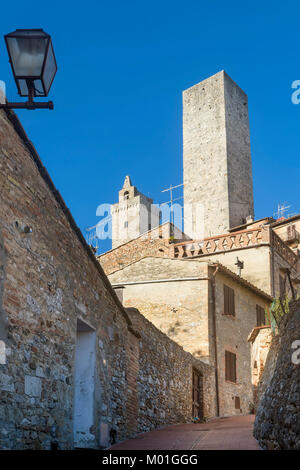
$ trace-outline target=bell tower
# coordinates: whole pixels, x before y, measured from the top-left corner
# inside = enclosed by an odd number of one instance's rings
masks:
[[[153,204],[153,200],[139,192],[136,187],[132,185],[130,177],[126,175],[122,189],[119,192],[119,202],[111,206],[112,226],[112,248],[115,248],[131,240],[136,238],[146,232],[159,225],[159,209]]]

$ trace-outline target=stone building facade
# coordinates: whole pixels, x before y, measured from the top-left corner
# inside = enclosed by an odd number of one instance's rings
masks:
[[[175,358],[161,370],[144,332],[143,320],[136,311],[133,321],[118,299],[101,267],[83,237],[15,114],[0,112],[0,347],[0,448],[5,449],[38,449],[86,447],[98,448],[128,437],[142,430],[162,425],[163,415],[165,424],[192,420],[193,414],[192,383],[192,368],[196,369],[203,378],[203,396],[203,407],[209,416],[213,416],[215,407],[214,378],[211,367],[194,358],[152,326],[146,326],[151,332],[152,343]],[[164,376],[168,378],[168,400],[157,402],[152,395],[151,381],[156,380],[162,383]],[[144,351],[149,355],[147,368],[143,369],[146,360],[143,356]]]
[[[265,367],[267,359],[269,364],[270,372],[272,374],[274,373],[274,369],[270,367],[270,358],[268,359],[270,348],[272,343],[274,349],[274,343],[277,339],[272,330],[269,319],[266,325],[260,326],[256,326],[249,335],[248,340],[251,345],[251,359],[252,381],[254,401],[253,404],[255,409],[257,409],[258,404],[267,382],[262,378],[268,375],[265,371]]]
[[[122,288],[122,299],[124,307],[135,307],[160,330],[194,356],[213,366],[216,371],[218,384],[219,414],[225,416],[243,413],[248,413],[254,400],[252,381],[251,349],[247,339],[253,328],[257,326],[257,305],[264,310],[268,308],[272,300],[271,296],[261,291],[251,284],[221,265],[199,260],[181,260],[150,257],[146,257],[109,275],[109,280],[116,289]],[[231,381],[226,378],[226,351],[235,356],[236,378]],[[234,297],[234,313],[225,315],[225,299],[224,292],[225,286],[232,289]]]

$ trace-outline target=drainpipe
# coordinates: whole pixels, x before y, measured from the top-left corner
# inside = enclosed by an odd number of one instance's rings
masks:
[[[217,416],[220,416],[219,386],[218,367],[218,356],[217,339],[216,316],[216,303],[215,282],[215,278],[217,273],[219,269],[219,266],[217,266],[210,280],[211,285],[212,289],[212,308],[213,330],[214,343],[215,365],[215,374],[216,396],[216,406]]]

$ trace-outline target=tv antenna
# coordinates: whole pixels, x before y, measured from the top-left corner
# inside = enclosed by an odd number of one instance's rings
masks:
[[[86,238],[87,243],[95,253],[97,253],[99,248],[99,238],[97,235],[97,231],[96,229],[100,224],[101,226],[102,220],[95,225],[90,227],[88,227],[84,230],[87,232],[85,239]],[[105,220],[105,225],[109,219],[110,221],[111,219],[111,215],[110,218]]]
[[[277,212],[274,213],[274,215],[277,219],[281,218],[285,218],[285,212],[293,206],[289,205],[286,205],[286,203],[280,204],[282,203],[279,203],[277,208]]]
[[[170,222],[174,225],[174,213],[172,208],[173,204],[174,201],[183,199],[183,196],[175,198],[173,198],[173,190],[180,187],[184,186],[186,184],[183,184],[185,183],[174,186],[170,185],[170,187],[163,190],[160,192],[170,192],[170,200],[166,202],[161,204],[161,206],[171,203],[171,218]]]

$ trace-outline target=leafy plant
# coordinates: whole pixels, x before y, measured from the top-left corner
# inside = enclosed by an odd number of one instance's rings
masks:
[[[274,300],[271,306],[271,313],[278,327],[281,322],[282,318],[287,315],[288,315],[289,311],[289,300],[287,295],[283,296],[285,297],[281,297]]]

